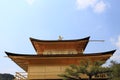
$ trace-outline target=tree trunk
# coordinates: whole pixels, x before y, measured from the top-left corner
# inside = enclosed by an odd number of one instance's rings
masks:
[[[93,76],[89,75],[89,79],[87,80],[92,80],[92,77]]]

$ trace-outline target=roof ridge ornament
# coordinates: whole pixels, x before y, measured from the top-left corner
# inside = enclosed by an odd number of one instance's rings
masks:
[[[58,40],[63,40],[63,37],[60,35],[59,34]]]

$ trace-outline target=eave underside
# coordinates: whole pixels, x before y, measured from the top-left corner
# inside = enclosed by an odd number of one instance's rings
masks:
[[[32,64],[43,65],[66,65],[75,64],[79,64],[82,59],[82,61],[86,60],[90,60],[93,61],[93,62],[98,60],[102,61],[106,61],[115,51],[115,50],[111,51],[105,52],[90,54],[83,54],[85,55],[77,54],[61,55],[29,55],[17,54],[6,52],[6,53],[8,56],[10,58],[18,65],[27,72],[28,68],[28,65]]]
[[[89,41],[89,38],[91,37],[85,37],[87,38],[72,40],[40,40],[32,38],[30,38],[31,41],[33,46],[35,49],[35,50],[38,54],[42,54],[44,51],[45,50],[54,50],[52,49],[56,50],[60,50],[64,51],[66,48],[66,50],[69,49],[74,49],[79,52],[80,52],[80,53],[84,51]]]

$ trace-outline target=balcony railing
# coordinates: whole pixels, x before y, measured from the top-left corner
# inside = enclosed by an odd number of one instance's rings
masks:
[[[48,73],[44,72],[39,73],[37,72],[31,72],[33,73],[29,74],[29,78],[31,79],[35,79],[33,78],[38,79],[45,79],[50,77],[51,78],[52,77],[58,79],[59,79],[61,78],[57,76],[59,75],[55,75],[58,73],[54,72],[46,72]],[[15,79],[13,80],[28,80],[28,74],[25,72],[16,72]],[[103,73],[104,74],[98,74],[98,75],[93,77],[93,79],[100,80],[108,79],[108,76],[107,75]],[[86,75],[82,75],[83,80],[84,78],[88,78],[87,77]],[[60,75],[60,72],[59,73]],[[31,76],[31,74],[32,74],[32,75]]]
[[[13,80],[28,80],[27,77],[27,73],[25,72],[16,72],[15,77],[15,79]]]

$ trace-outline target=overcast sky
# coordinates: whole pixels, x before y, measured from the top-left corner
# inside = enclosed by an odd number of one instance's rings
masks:
[[[16,72],[22,71],[22,69],[15,64],[11,59],[7,58],[5,53],[3,52],[6,51],[15,53],[26,54],[35,54],[35,51],[29,39],[31,37],[39,39],[48,40],[57,40],[59,35],[63,36],[64,38],[63,37],[64,40],[69,39],[78,39],[86,37],[91,36],[90,40],[106,40],[103,42],[89,42],[89,43],[84,53],[102,52],[117,49],[116,53],[114,55],[110,60],[114,60],[118,61],[120,57],[120,50],[119,52],[120,46],[120,9],[119,11],[120,4],[120,0],[68,0],[0,0],[0,64],[0,73],[10,73],[14,74]]]

